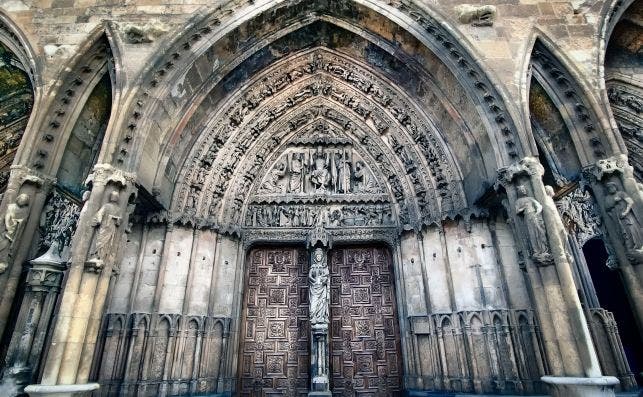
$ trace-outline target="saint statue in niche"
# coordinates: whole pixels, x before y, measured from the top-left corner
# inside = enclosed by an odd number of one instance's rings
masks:
[[[519,184],[516,189],[518,197],[515,206],[516,214],[522,217],[529,240],[529,244],[532,252],[532,259],[541,264],[546,264],[550,263],[552,259],[549,251],[542,213],[543,207],[538,201],[528,195],[525,186]]]
[[[319,324],[327,324],[329,320],[329,271],[327,265],[324,251],[320,248],[316,248],[313,253],[311,267],[309,273],[309,294],[310,316],[310,321],[312,325]]]
[[[28,215],[28,209],[30,201],[29,195],[22,193],[17,196],[15,203],[8,204],[4,220],[5,231],[0,242],[0,251],[2,254],[2,258],[0,261],[0,274],[4,273],[8,266],[8,260],[11,248],[14,246],[16,237],[24,226],[24,221]]]
[[[328,155],[323,153],[322,152],[320,146],[317,151],[313,157],[313,169],[310,176],[310,180],[314,188],[317,193],[322,193],[326,192],[327,187],[330,181],[330,173],[328,169],[329,163]]]
[[[643,255],[643,232],[632,210],[634,202],[630,196],[625,192],[619,189],[616,183],[612,182],[607,182],[606,187],[605,208],[613,222],[620,228],[624,241],[624,245],[629,253],[638,253],[637,257]]]
[[[117,229],[121,223],[120,209],[119,206],[120,195],[118,191],[112,191],[109,196],[109,200],[98,210],[92,220],[91,226],[98,227],[94,250],[90,253],[91,258],[88,262],[93,262],[96,268],[102,267],[105,261],[109,260],[113,251],[113,242],[117,234]]]

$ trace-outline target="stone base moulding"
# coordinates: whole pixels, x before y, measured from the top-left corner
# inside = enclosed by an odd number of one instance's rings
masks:
[[[97,383],[89,383],[87,384],[55,385],[44,385],[38,384],[34,385],[30,385],[25,388],[25,392],[32,397],[75,397],[90,396],[92,392],[99,389],[100,385]]]
[[[611,376],[594,377],[590,378],[578,377],[564,377],[544,376],[540,379],[549,386],[549,394],[554,397],[606,397],[615,396],[614,391],[615,386],[619,384],[619,380],[615,377]]]

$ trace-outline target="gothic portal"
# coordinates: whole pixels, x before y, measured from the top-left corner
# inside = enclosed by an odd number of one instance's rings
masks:
[[[643,143],[642,1],[627,0],[549,1],[528,0],[480,2],[407,0],[261,0],[108,2],[0,0],[0,395],[77,393],[96,396],[384,396],[453,393],[577,396],[637,390],[643,369]]]

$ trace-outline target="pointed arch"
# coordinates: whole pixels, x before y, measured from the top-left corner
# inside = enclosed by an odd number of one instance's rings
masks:
[[[559,112],[569,132],[582,167],[595,163],[599,159],[605,158],[619,151],[619,146],[616,142],[610,125],[606,122],[594,96],[591,94],[587,84],[573,66],[573,63],[566,59],[547,38],[544,34],[540,34],[535,38],[531,58],[530,67],[531,77],[541,85]]]
[[[508,163],[520,157],[523,150],[514,119],[515,112],[514,105],[506,105],[502,91],[483,70],[469,48],[461,44],[447,24],[434,14],[429,15],[427,10],[408,4],[388,7],[386,14],[369,2],[347,3],[333,9],[317,2],[304,2],[294,9],[281,3],[272,4],[271,8],[249,7],[242,13],[245,17],[230,21],[231,10],[220,9],[208,15],[177,37],[165,56],[159,57],[141,82],[141,87],[129,100],[128,120],[124,120],[120,142],[111,142],[114,148],[112,161],[126,168],[138,168],[145,158],[136,157],[148,137],[146,157],[154,158],[153,147],[164,140],[168,121],[195,109],[189,98],[203,98],[207,90],[201,82],[203,75],[217,76],[213,84],[220,84],[221,78],[232,71],[240,62],[265,49],[265,45],[295,29],[307,26],[316,21],[339,24],[365,36],[381,34],[386,32],[369,32],[365,27],[368,17],[392,26],[389,30],[418,41],[418,51],[430,53],[438,57],[452,76],[462,84],[482,117],[483,128],[489,135],[497,163]],[[248,45],[233,54],[230,61],[213,48],[230,44],[230,39],[241,43],[239,27],[243,24],[251,25],[257,34],[256,39],[248,39]],[[385,48],[402,56],[401,51],[386,38],[377,41]],[[260,22],[269,17],[286,28]],[[184,70],[195,71],[189,80],[184,81]],[[184,85],[178,88],[173,84],[180,80]],[[141,170],[145,179],[154,179]]]
[[[42,79],[40,61],[32,47],[28,38],[22,31],[4,11],[0,10],[0,41],[7,46],[17,56],[21,63],[25,68],[25,72],[30,76],[31,84],[35,91],[39,92],[42,85]]]
[[[105,119],[100,119],[101,126],[95,127],[101,130],[96,132],[97,138],[101,138],[114,115],[110,110],[113,106],[115,86],[113,78],[117,76],[114,65],[114,60],[109,36],[104,26],[100,25],[93,30],[64,68],[65,72],[53,86],[49,99],[44,106],[47,110],[43,112],[38,121],[39,127],[32,133],[40,135],[33,138],[35,145],[25,149],[20,162],[43,173],[55,175],[59,170],[60,165],[68,146],[68,142],[73,136],[79,122],[87,110],[88,101],[96,95],[96,89],[100,86],[109,91],[106,95],[107,106]],[[98,145],[102,139],[98,139],[94,144]]]

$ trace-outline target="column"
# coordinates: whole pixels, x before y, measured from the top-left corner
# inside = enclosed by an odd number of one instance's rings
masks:
[[[136,192],[134,176],[126,173],[107,164],[97,164],[89,180],[91,192],[80,214],[76,232],[73,238],[69,272],[43,373],[42,384],[29,386],[24,390],[31,394],[49,395],[58,390],[89,390],[98,386],[94,384],[87,384],[110,280],[117,266],[116,261],[121,244],[122,237],[128,225],[128,220]]]
[[[310,368],[311,384],[311,390],[307,396],[331,396],[329,385],[329,355],[328,346],[329,340],[328,336],[329,316],[330,282],[328,262],[329,236],[323,226],[318,226],[309,232],[308,245],[311,249],[309,274],[308,278],[309,286],[309,311],[311,330],[311,364]]]
[[[582,310],[572,275],[571,257],[566,248],[566,235],[562,221],[551,196],[542,181],[543,168],[536,157],[527,157],[510,166],[499,170],[498,181],[505,189],[508,198],[504,203],[515,228],[534,298],[534,304],[541,328],[548,367],[548,376],[543,377],[553,395],[580,396],[587,392],[584,387],[599,389],[603,387],[606,394],[595,395],[613,395],[611,387],[619,381],[612,377],[602,377],[595,349],[591,339],[586,318]]]
[[[583,170],[584,181],[592,188],[598,208],[604,221],[602,227],[608,243],[612,249],[610,262],[616,265],[621,273],[634,313],[640,333],[643,334],[643,188],[634,178],[633,169],[628,163],[627,155],[622,154],[606,159],[600,160],[595,164]]]

